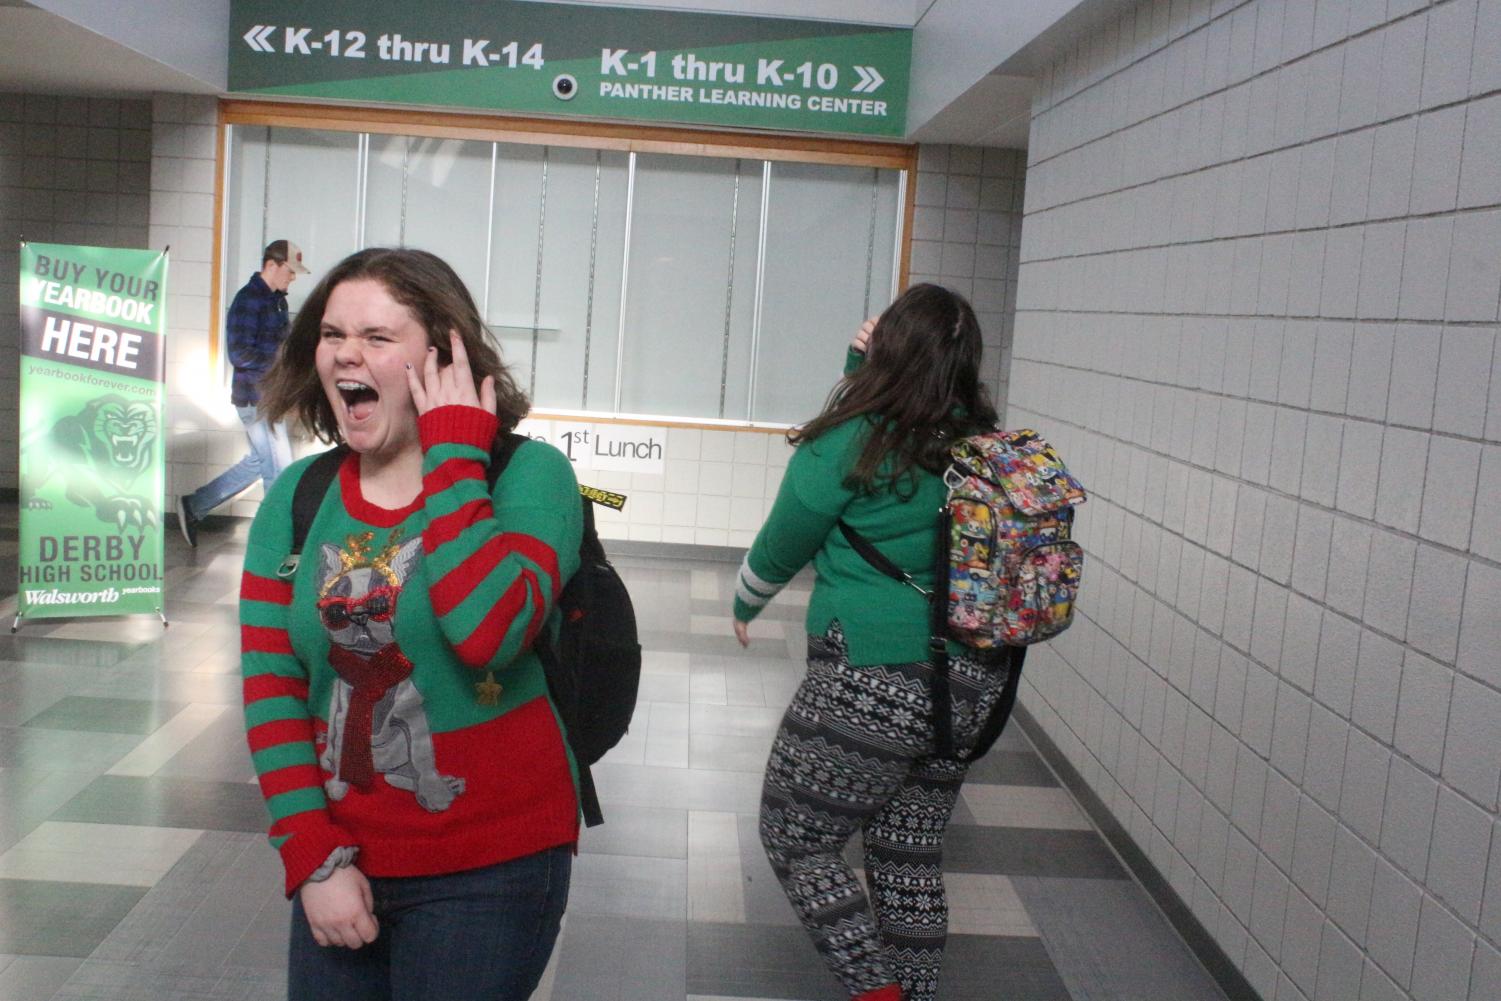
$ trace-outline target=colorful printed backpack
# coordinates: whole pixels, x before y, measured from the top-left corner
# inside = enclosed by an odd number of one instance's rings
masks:
[[[951,449],[952,462],[944,477],[948,489],[948,629],[950,637],[970,647],[1024,646],[1051,638],[1070,626],[1083,565],[1083,550],[1070,538],[1075,506],[1087,499],[1083,487],[1068,471],[1055,451],[1032,430],[1000,431],[963,439]]]
[[[1082,485],[1070,474],[1055,451],[1032,430],[995,431],[959,440],[950,449],[951,462],[943,477],[949,493],[937,516],[939,540],[935,581],[947,581],[946,601],[939,601],[842,519],[838,526],[851,547],[876,570],[923,593],[931,601],[930,654],[934,670],[932,692],[937,754],[972,761],[983,755],[998,739],[1015,703],[1026,646],[1052,638],[1070,626],[1083,568],[1083,550],[1070,538],[1075,506],[1087,499]],[[949,639],[975,649],[1004,649],[1009,669],[1004,690],[970,747],[955,749],[947,645]]]

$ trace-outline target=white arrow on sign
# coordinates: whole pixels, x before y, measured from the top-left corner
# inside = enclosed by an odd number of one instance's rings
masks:
[[[853,68],[860,78],[858,83],[851,90],[856,93],[870,93],[880,87],[884,82],[882,75],[873,67],[855,65]]]
[[[273,52],[274,48],[268,40],[270,36],[275,30],[275,26],[269,26],[255,25],[243,36],[243,40],[254,50],[260,52]]]

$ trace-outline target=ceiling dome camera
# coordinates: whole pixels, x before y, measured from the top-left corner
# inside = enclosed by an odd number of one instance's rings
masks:
[[[564,73],[557,76],[552,83],[552,90],[555,97],[561,100],[572,100],[578,92],[578,84],[576,79],[573,75]]]

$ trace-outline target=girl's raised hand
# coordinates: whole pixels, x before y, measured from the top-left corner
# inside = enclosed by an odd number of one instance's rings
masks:
[[[450,332],[451,364],[439,368],[437,348],[429,346],[420,378],[414,366],[407,365],[407,377],[410,393],[419,415],[437,407],[453,405],[478,407],[495,414],[497,405],[493,377],[487,375],[480,385],[476,387],[463,343],[457,332]]]
[[[869,340],[875,328],[877,318],[873,317],[864,321],[850,343],[850,349],[860,354],[864,354],[868,350]]]

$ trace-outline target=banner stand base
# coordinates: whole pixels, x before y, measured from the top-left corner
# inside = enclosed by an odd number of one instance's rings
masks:
[[[10,628],[10,634],[16,634],[21,626],[24,614],[18,611]],[[161,608],[153,610],[160,620],[164,630],[170,627],[170,623]],[[50,618],[71,618],[73,617],[59,616]],[[147,614],[145,613],[127,613],[130,614]]]

